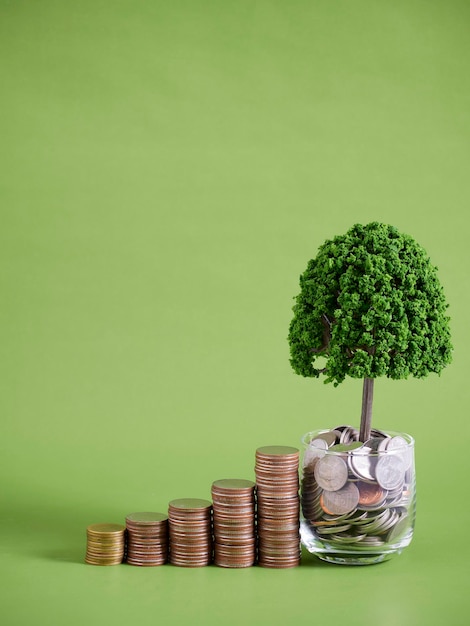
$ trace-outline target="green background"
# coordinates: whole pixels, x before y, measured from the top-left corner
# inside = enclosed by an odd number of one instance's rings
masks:
[[[206,0],[0,1],[1,136],[0,317],[1,498],[0,619],[5,625],[120,624],[323,624],[427,625],[468,623],[468,435],[468,268],[470,125],[470,4],[464,1]],[[84,564],[87,524],[106,521],[121,522],[130,511],[166,510],[168,501],[180,497],[209,497],[212,480],[228,477],[253,478],[255,448],[271,444],[299,445],[305,431],[360,421],[361,381],[348,379],[338,388],[296,376],[290,368],[287,335],[300,274],[321,243],[355,224],[378,220],[390,223],[419,240],[437,267],[450,307],[455,361],[440,377],[403,381],[378,380],[375,387],[374,426],[412,433],[416,440],[418,507],[414,541],[400,557],[381,565],[357,568],[325,565],[309,554],[295,570],[184,568],[93,567]]]

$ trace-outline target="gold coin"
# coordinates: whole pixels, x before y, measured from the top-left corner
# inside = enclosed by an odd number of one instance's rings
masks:
[[[288,446],[270,445],[272,446],[267,446],[259,447],[256,451],[256,455],[260,457],[267,457],[278,456],[285,457],[298,456],[300,451],[296,448]]]
[[[87,533],[94,535],[118,535],[124,533],[125,529],[125,526],[119,524],[109,523],[99,523],[97,524],[93,524],[87,527]]]

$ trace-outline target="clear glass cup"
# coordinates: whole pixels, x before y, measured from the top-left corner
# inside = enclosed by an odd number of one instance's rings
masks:
[[[414,528],[416,505],[416,489],[414,455],[414,439],[406,433],[373,430],[370,439],[364,443],[358,441],[359,432],[351,427],[343,426],[332,430],[318,430],[307,433],[302,439],[303,453],[301,492],[302,513],[301,526],[301,540],[307,549],[321,559],[332,563],[357,565],[378,563],[389,559],[411,543]]]

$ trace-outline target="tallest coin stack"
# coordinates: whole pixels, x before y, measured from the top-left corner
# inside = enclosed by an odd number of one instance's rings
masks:
[[[300,511],[298,466],[299,468],[299,449],[285,446],[266,446],[256,449],[256,463],[255,468],[258,506],[258,561],[260,566],[276,568],[285,568],[297,566],[300,562],[300,550],[299,519]]]

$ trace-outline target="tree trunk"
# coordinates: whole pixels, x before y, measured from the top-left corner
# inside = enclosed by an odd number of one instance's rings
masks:
[[[374,388],[374,378],[364,378],[363,388],[362,407],[359,441],[364,442],[370,438],[372,415],[373,392]]]

